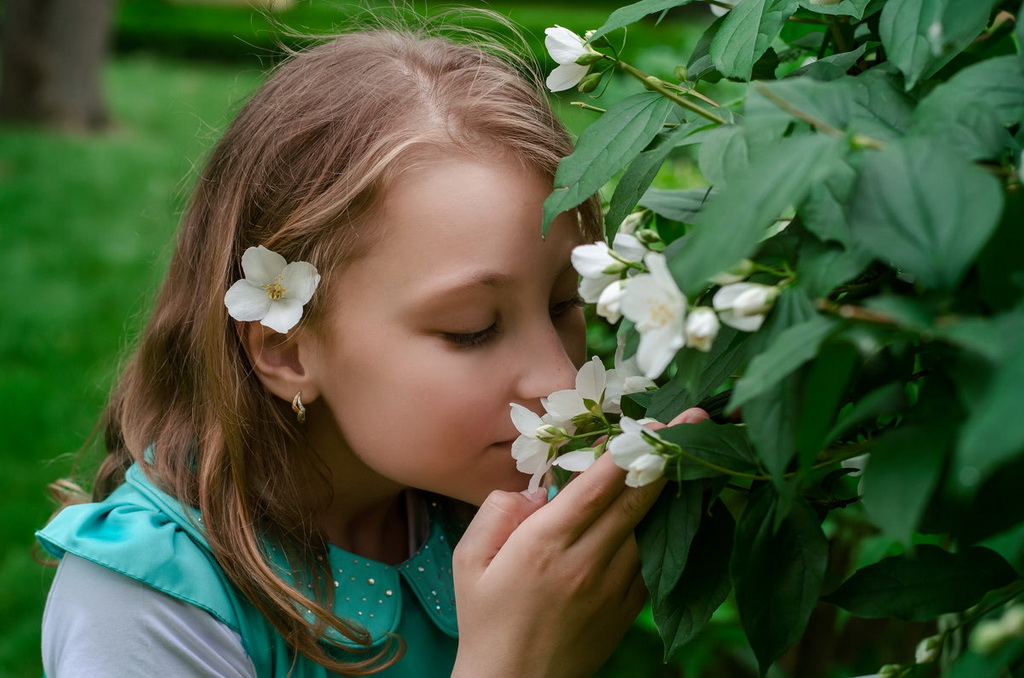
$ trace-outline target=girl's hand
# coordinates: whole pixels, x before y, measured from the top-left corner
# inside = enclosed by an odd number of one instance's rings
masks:
[[[453,677],[588,676],[595,672],[608,658],[641,609],[648,595],[642,579],[634,528],[652,506],[666,481],[662,480],[642,488],[625,487],[624,474],[606,453],[547,504],[544,489],[531,498],[519,493],[494,491],[480,508],[454,553],[454,572],[460,636],[459,649]],[[690,409],[675,418],[670,424],[695,423],[708,417],[702,410]]]

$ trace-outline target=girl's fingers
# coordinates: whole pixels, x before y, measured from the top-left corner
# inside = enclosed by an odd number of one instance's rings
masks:
[[[480,571],[487,567],[515,530],[531,515],[546,503],[546,492],[541,489],[529,496],[524,493],[494,491],[488,496],[467,528],[454,553],[454,558],[460,568],[467,567]]]
[[[682,424],[695,424],[709,419],[708,413],[701,408],[693,407],[684,411],[675,417],[669,422],[668,426],[672,426]]]

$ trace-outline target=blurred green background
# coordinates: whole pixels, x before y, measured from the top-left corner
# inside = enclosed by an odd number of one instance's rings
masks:
[[[47,483],[68,475],[81,447],[87,442],[121,363],[146,317],[173,243],[174,230],[197,166],[248,93],[258,86],[279,50],[274,22],[306,33],[329,32],[365,4],[303,0],[269,18],[243,2],[122,0],[116,11],[112,53],[104,71],[105,96],[115,124],[98,135],[72,135],[20,126],[0,126],[0,268],[5,278],[0,315],[0,419],[4,433],[0,537],[0,676],[39,676],[39,625],[52,570],[35,562],[32,532],[44,524],[54,507],[44,494]],[[602,676],[747,675],[753,663],[725,607],[720,625],[713,623],[683,660],[668,666],[661,664],[661,648],[648,619],[641,618]],[[600,26],[619,2],[554,0],[485,5],[518,23],[545,70],[553,65],[543,51],[543,28],[558,23],[579,32]],[[657,26],[651,18],[630,33],[627,52],[633,64],[666,78],[699,34],[707,9],[695,11],[670,14]],[[580,130],[594,115],[567,103],[581,96],[573,92],[555,100],[571,129]],[[79,460],[80,475],[85,478],[97,459],[95,451]],[[692,172],[684,163],[677,171],[683,178]]]

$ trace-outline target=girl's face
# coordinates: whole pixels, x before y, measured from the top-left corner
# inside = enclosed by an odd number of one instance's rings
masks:
[[[524,490],[529,477],[516,471],[510,448],[518,434],[509,416],[511,402],[542,412],[539,399],[556,390],[573,387],[576,370],[585,360],[585,324],[577,299],[577,275],[570,263],[570,252],[580,241],[574,215],[561,215],[544,241],[540,234],[542,205],[551,184],[516,164],[494,164],[456,157],[418,167],[395,182],[377,215],[383,238],[337,277],[323,337],[302,360],[321,402],[307,422],[322,453],[330,459],[358,458],[368,493],[392,486],[420,488],[479,505],[492,489]],[[336,477],[346,473],[345,461],[330,462]],[[316,424],[329,410],[334,420]]]

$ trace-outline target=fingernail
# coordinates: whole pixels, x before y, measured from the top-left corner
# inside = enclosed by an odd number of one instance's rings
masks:
[[[547,495],[547,490],[542,487],[531,490],[525,490],[520,493],[534,503],[540,503]]]

